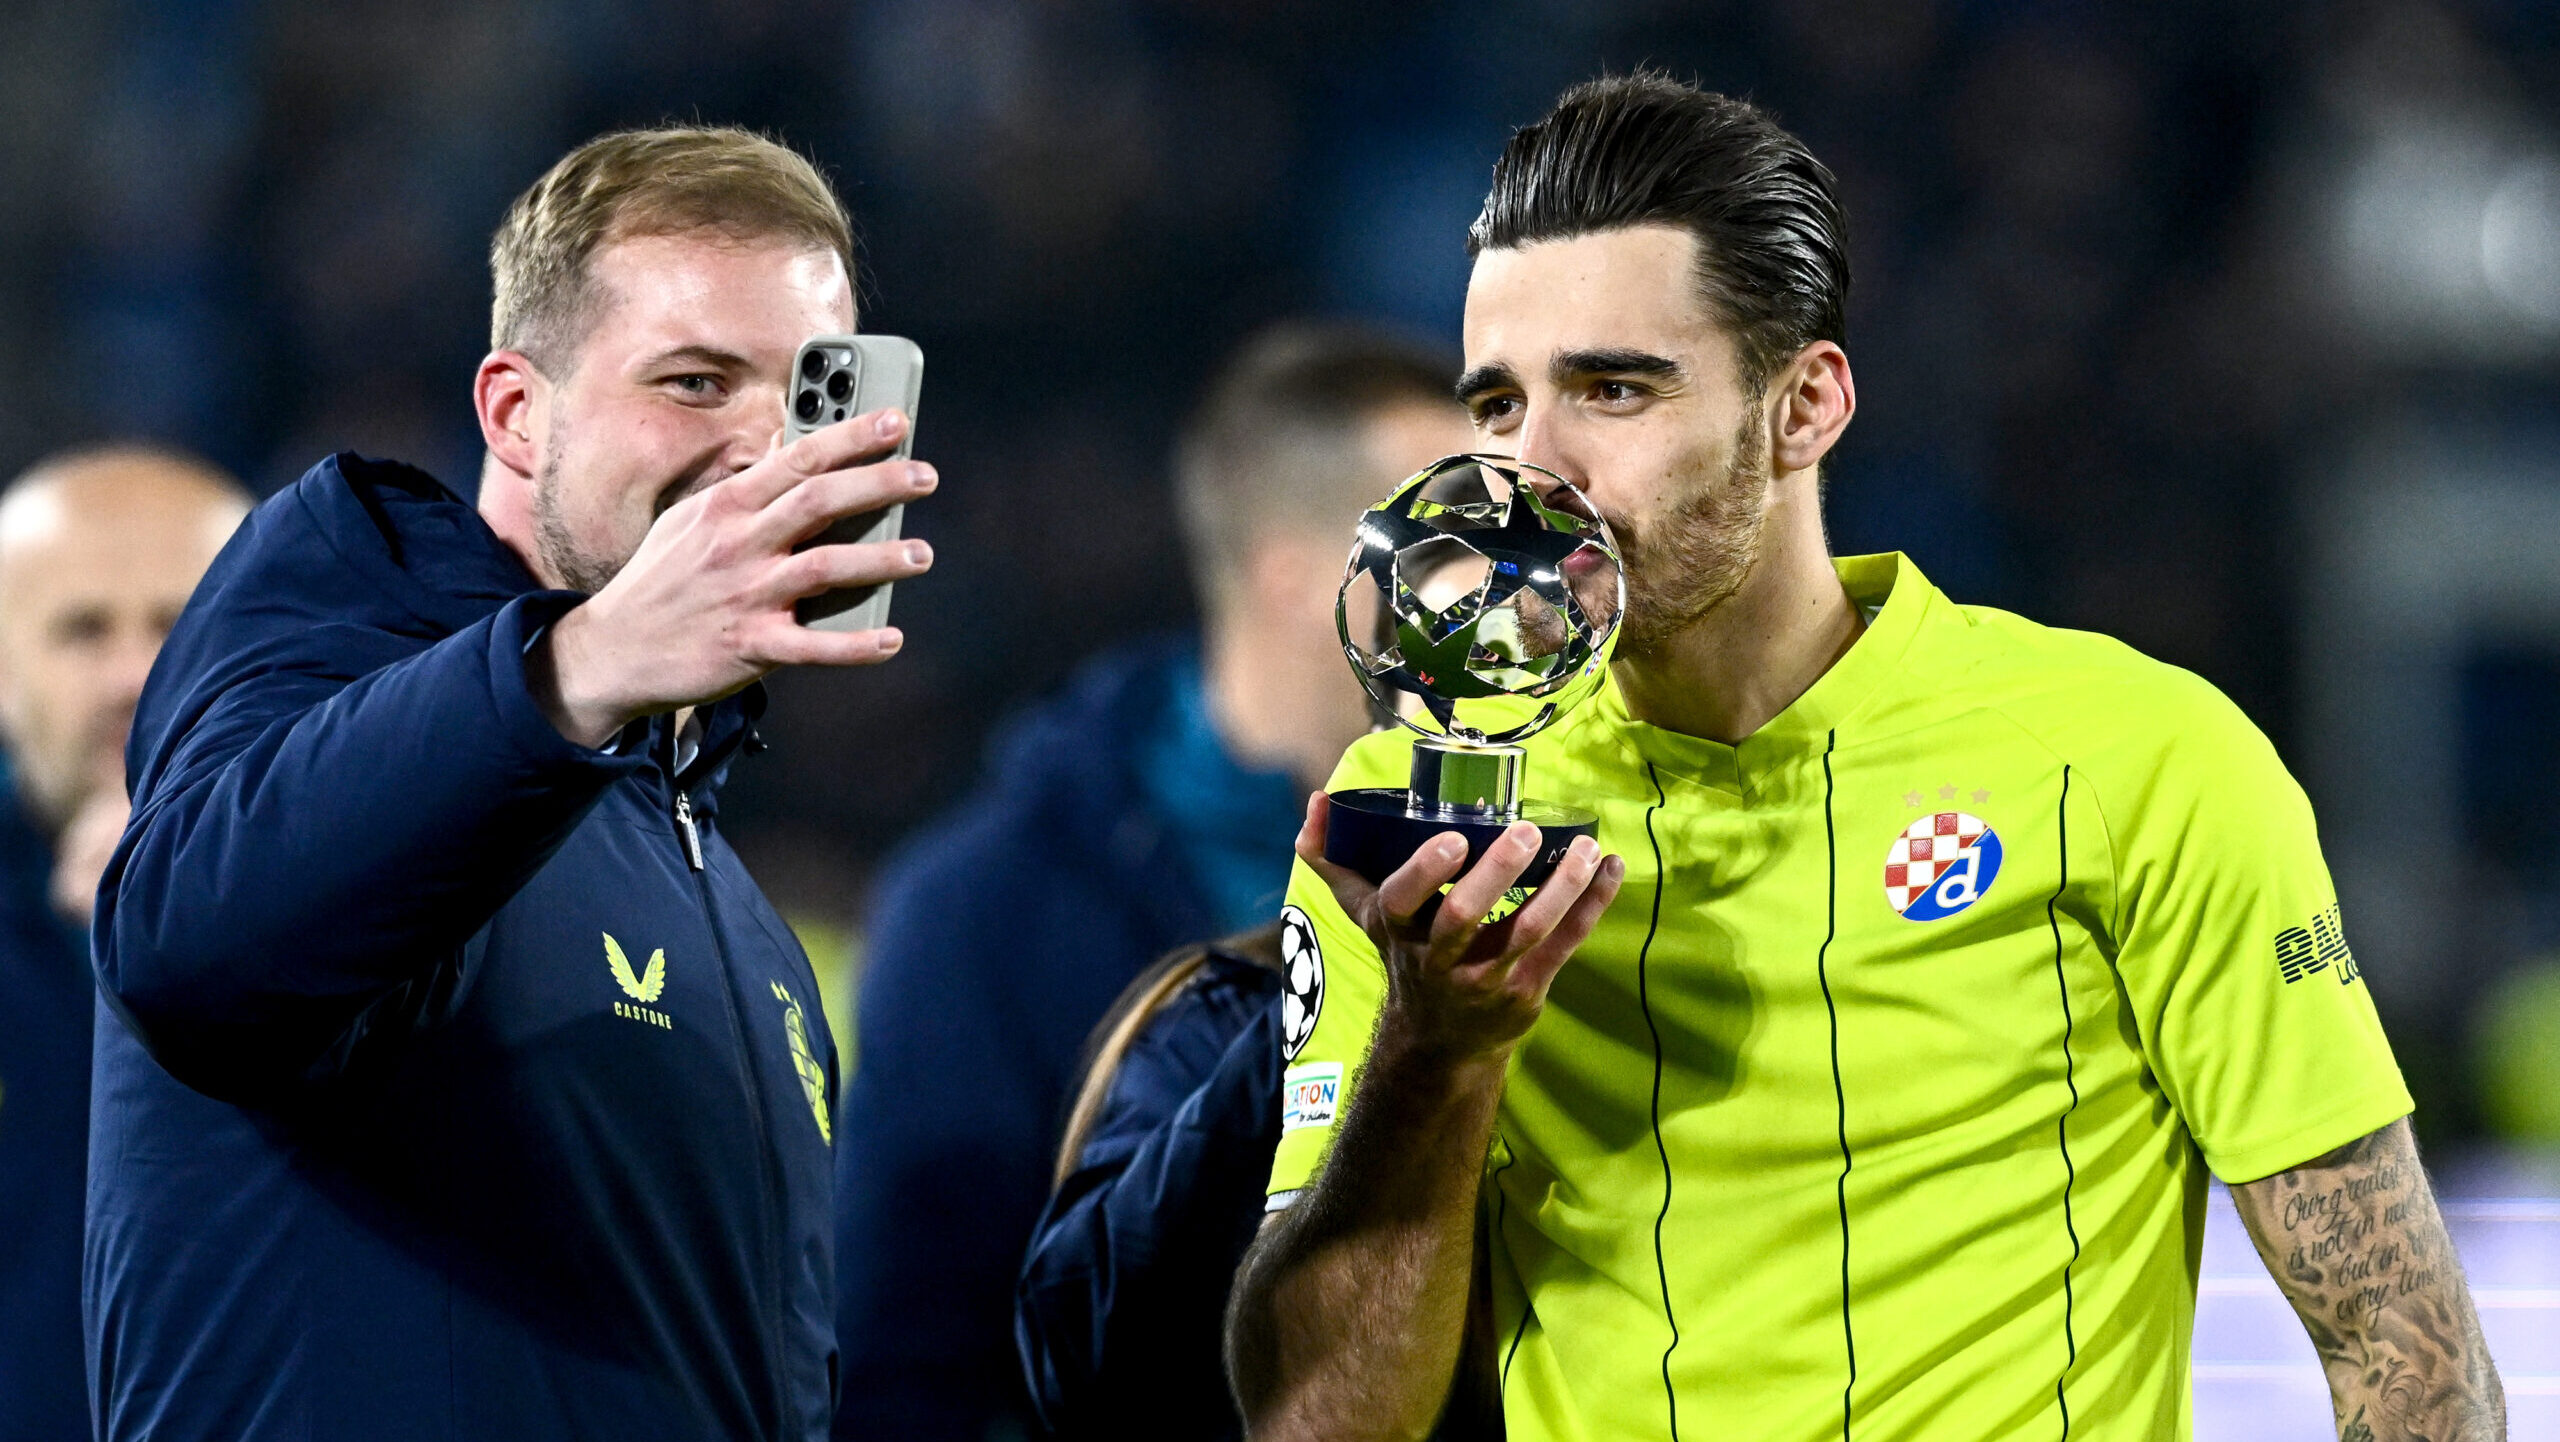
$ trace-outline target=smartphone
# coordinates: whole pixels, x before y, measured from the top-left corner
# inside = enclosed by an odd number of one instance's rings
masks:
[[[900,459],[911,457],[921,383],[922,351],[913,341],[891,335],[816,336],[803,344],[796,356],[787,413],[788,441],[846,419],[885,408],[899,408],[908,418],[908,427],[891,454]],[[800,600],[795,614],[802,623],[821,630],[854,631],[876,628],[887,624],[892,586],[883,584],[836,589]],[[893,504],[877,511],[841,519],[805,545],[895,540],[901,535],[903,505]]]

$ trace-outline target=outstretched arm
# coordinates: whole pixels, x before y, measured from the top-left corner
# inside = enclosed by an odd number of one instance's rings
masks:
[[[2327,1373],[2342,1442],[2485,1442],[2506,1437],[2503,1394],[2456,1256],[2405,1118],[2285,1173],[2230,1187],[2232,1197],[2261,1257],[2301,1318]]]

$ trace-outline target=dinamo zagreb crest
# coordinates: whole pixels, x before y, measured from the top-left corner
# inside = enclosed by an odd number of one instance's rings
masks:
[[[1887,902],[1906,920],[1921,922],[1939,920],[1965,910],[1990,889],[2002,863],[2002,845],[1996,832],[1984,821],[1967,813],[1943,811],[1915,820],[1893,841],[1886,858],[1884,880]]]
[[[1284,985],[1282,1012],[1282,1051],[1284,1060],[1294,1060],[1312,1035],[1323,1005],[1325,984],[1323,963],[1313,922],[1304,911],[1293,905],[1283,907],[1279,942]]]

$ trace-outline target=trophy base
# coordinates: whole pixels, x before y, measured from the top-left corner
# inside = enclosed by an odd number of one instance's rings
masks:
[[[1471,867],[1486,848],[1512,825],[1524,820],[1539,826],[1540,846],[1516,884],[1535,888],[1554,870],[1575,838],[1597,833],[1597,815],[1579,808],[1532,800],[1520,801],[1515,814],[1416,811],[1410,791],[1400,788],[1367,788],[1332,792],[1324,858],[1378,884],[1407,861],[1433,836],[1456,831],[1468,841],[1466,864]]]

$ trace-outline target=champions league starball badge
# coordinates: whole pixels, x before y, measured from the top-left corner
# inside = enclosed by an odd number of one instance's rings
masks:
[[[1410,786],[1333,792],[1325,857],[1380,882],[1435,835],[1455,830],[1469,842],[1469,864],[1510,825],[1525,819],[1540,827],[1541,846],[1517,884],[1534,887],[1552,870],[1574,838],[1596,831],[1597,817],[1583,809],[1520,797],[1524,741],[1597,692],[1625,605],[1621,559],[1607,526],[1579,491],[1554,474],[1508,457],[1461,455],[1441,459],[1404,482],[1362,517],[1338,601],[1337,626],[1347,659],[1371,696],[1416,732]],[[1530,703],[1525,715],[1509,714],[1489,732],[1459,715],[1458,702],[1501,699]]]

